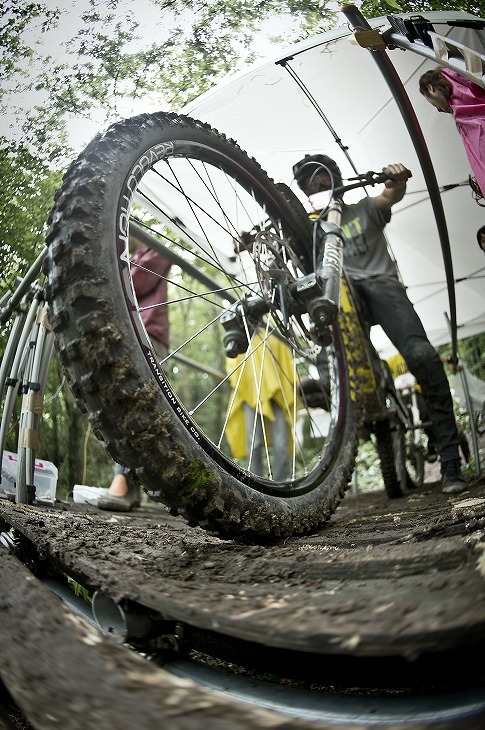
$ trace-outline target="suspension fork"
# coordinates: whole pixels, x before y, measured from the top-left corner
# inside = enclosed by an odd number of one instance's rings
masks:
[[[342,201],[334,198],[329,205],[329,209],[326,221],[319,222],[323,235],[323,255],[317,264],[316,276],[323,298],[320,320],[322,324],[329,325],[336,321],[340,308],[342,285],[344,239],[341,229]]]
[[[342,201],[334,198],[329,204],[326,220],[318,220],[317,224],[319,228],[320,238],[320,248],[315,271],[297,283],[296,290],[298,294],[305,302],[319,336],[325,341],[326,334],[329,326],[336,322],[340,311],[343,274],[343,259],[344,239],[341,228]]]

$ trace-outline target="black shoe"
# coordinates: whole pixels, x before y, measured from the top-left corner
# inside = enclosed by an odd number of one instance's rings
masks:
[[[128,490],[126,494],[122,496],[107,495],[99,498],[97,501],[97,507],[102,510],[121,512],[128,512],[135,508],[140,506],[140,488],[132,484],[128,478]]]
[[[467,482],[466,480],[461,472],[460,460],[458,459],[442,463],[442,493],[455,494],[462,492],[467,489]]]

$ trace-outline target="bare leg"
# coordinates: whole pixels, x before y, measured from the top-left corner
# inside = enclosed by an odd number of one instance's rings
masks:
[[[140,487],[128,482],[127,471],[119,464],[115,464],[115,473],[107,495],[98,499],[97,504],[99,509],[124,512],[131,511],[134,507],[138,507],[140,503]]]
[[[127,480],[124,474],[115,474],[113,479],[108,490],[109,494],[120,497],[125,496],[128,490],[128,485]]]

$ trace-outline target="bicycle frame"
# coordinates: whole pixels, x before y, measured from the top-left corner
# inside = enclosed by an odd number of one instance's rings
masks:
[[[305,278],[304,285],[296,284],[297,294],[302,296],[317,328],[317,339],[325,340],[327,328],[339,319],[345,320],[346,346],[359,356],[353,358],[349,374],[354,383],[350,396],[362,407],[366,428],[372,427],[375,422],[390,422],[392,431],[411,428],[416,439],[417,422],[410,418],[405,406],[386,384],[378,358],[359,315],[357,303],[343,266],[343,240],[340,227],[341,201],[335,197],[329,206],[327,218],[322,230],[325,243],[325,253],[314,273]],[[21,503],[29,503],[35,499],[33,479],[37,434],[42,408],[42,402],[53,345],[53,336],[45,326],[47,311],[41,288],[36,288],[35,283],[47,251],[43,250],[12,294],[7,292],[1,303],[0,316],[4,322],[13,312],[17,313],[13,324],[10,338],[2,363],[0,385],[6,387],[4,411],[0,433],[0,445],[4,451],[8,424],[17,395],[22,391],[23,397],[20,420],[19,463],[16,500]],[[383,181],[384,176],[369,172],[336,192],[341,193],[346,190]],[[255,296],[250,315],[258,316],[267,311],[267,305]],[[220,319],[227,332],[232,325],[230,317],[228,323]],[[28,300],[32,300],[28,315],[26,311]],[[314,226],[321,226],[317,219]]]

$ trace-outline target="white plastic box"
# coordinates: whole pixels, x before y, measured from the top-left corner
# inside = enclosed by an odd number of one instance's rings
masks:
[[[36,458],[34,468],[34,483],[36,490],[35,503],[54,505],[56,501],[56,495],[58,475],[58,469],[52,462]],[[18,459],[17,454],[3,450],[2,457],[2,461],[0,491],[0,498],[8,499],[15,501]]]

